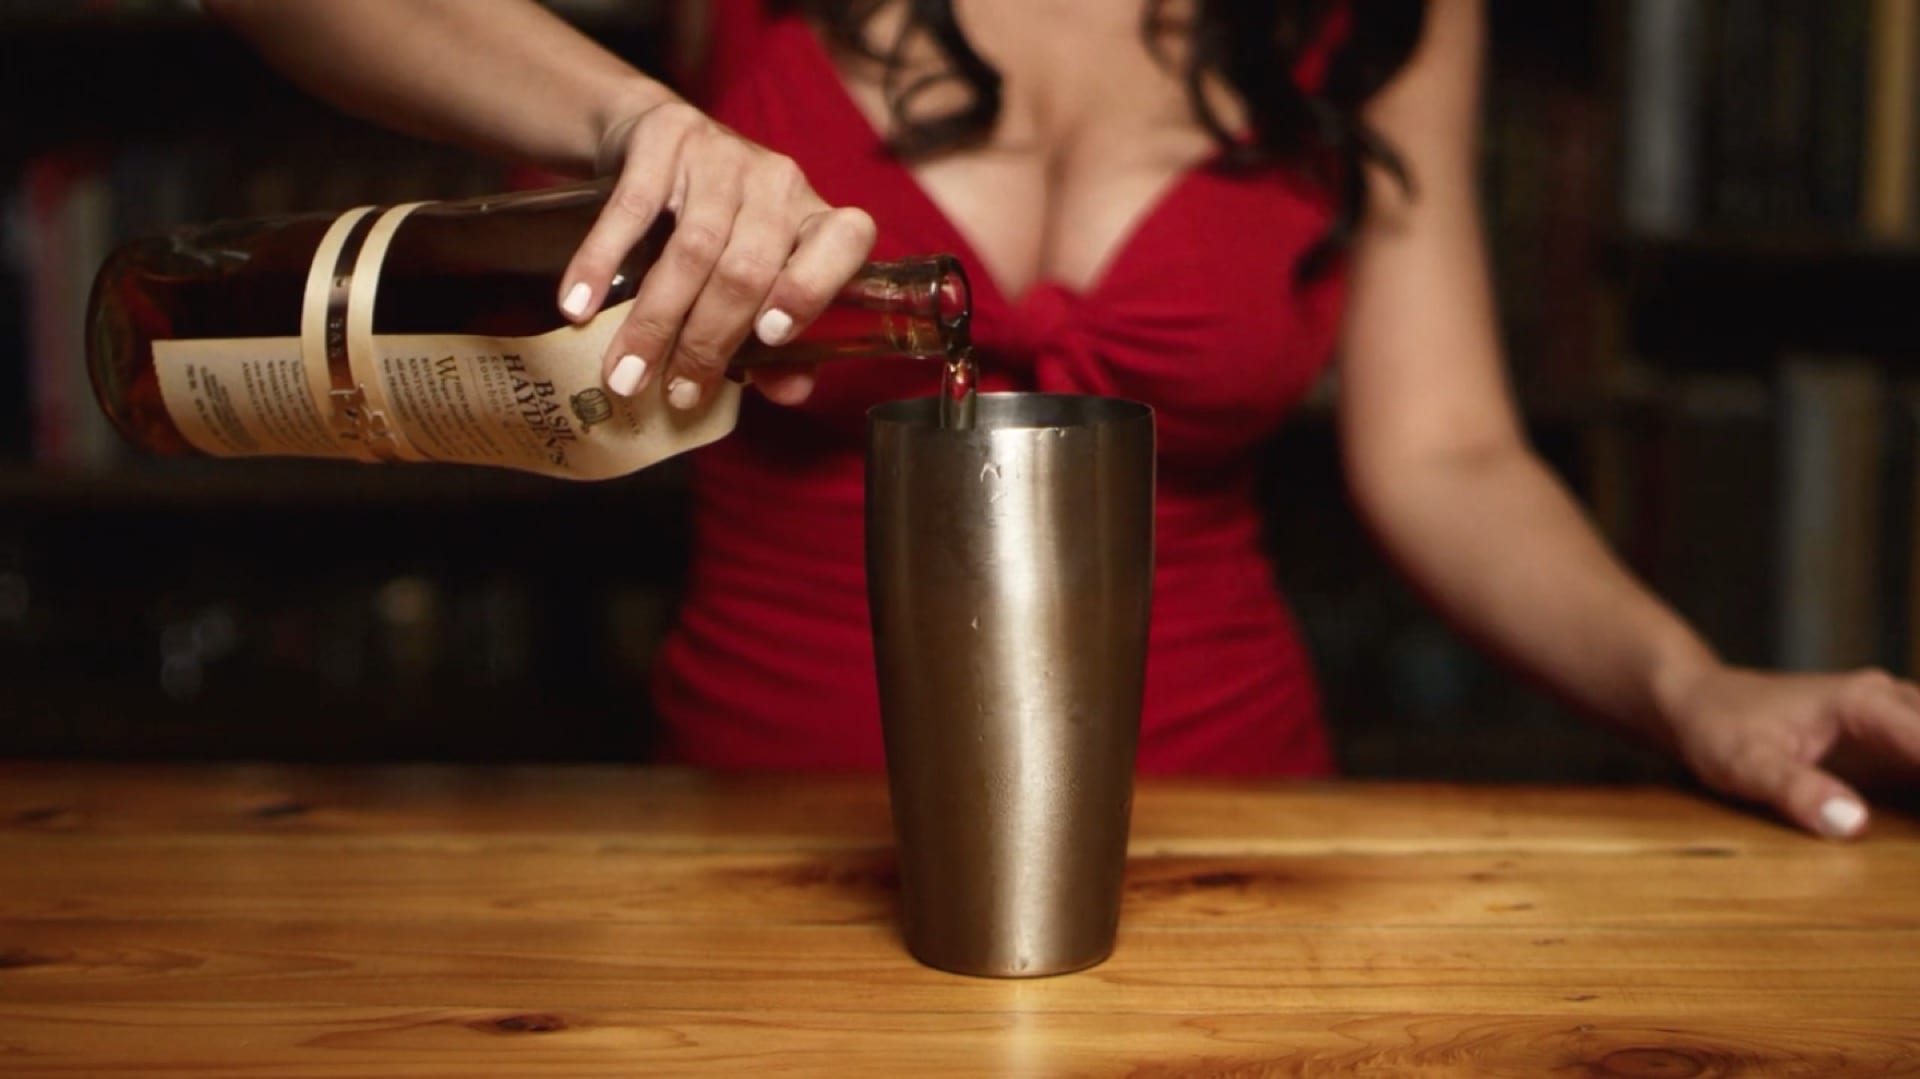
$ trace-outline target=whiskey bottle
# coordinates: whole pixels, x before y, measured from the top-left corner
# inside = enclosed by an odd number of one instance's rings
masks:
[[[728,380],[690,411],[667,407],[659,378],[631,399],[605,390],[600,358],[673,225],[665,216],[623,264],[598,315],[579,326],[566,322],[553,299],[561,274],[610,192],[599,182],[494,196],[192,225],[125,243],[110,254],[97,273],[88,308],[87,358],[98,404],[132,446],[153,455],[338,457],[374,463],[443,462],[521,470],[567,479],[598,480],[625,475],[728,434],[736,424],[741,386]],[[970,296],[963,269],[948,255],[867,264],[811,326],[777,349],[751,338],[730,361],[731,367],[888,356],[950,361],[965,355]]]

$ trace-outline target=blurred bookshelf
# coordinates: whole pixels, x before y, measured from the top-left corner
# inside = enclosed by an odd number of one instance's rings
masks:
[[[1808,670],[1877,665],[1912,674],[1920,665],[1920,322],[1913,299],[1919,292],[1920,5],[1913,0],[1646,0],[1553,4],[1493,0],[1483,110],[1482,203],[1511,377],[1535,442],[1625,560],[1733,661]],[[1317,651],[1344,763],[1361,774],[1549,779],[1678,777],[1670,762],[1595,728],[1470,646],[1412,599],[1376,556],[1340,494],[1325,410],[1282,435],[1272,468],[1277,570]]]
[[[648,745],[646,670],[671,613],[687,551],[684,461],[604,484],[563,484],[515,473],[454,466],[371,467],[349,462],[156,460],[138,456],[104,423],[86,379],[80,319],[93,270],[120,239],[178,223],[496,192],[523,180],[506,164],[391,133],[309,99],[186,0],[16,0],[0,7],[0,93],[22,107],[0,110],[0,192],[5,192],[5,252],[0,264],[0,593],[0,756],[550,759],[644,756]],[[547,6],[634,62],[657,67],[662,38],[656,4],[555,0]]]
[[[686,552],[684,471],[671,465],[614,484],[575,486],[480,470],[295,462],[162,462],[134,459],[103,424],[84,379],[77,313],[99,256],[120,237],[170,223],[496,191],[516,180],[512,169],[348,118],[301,94],[183,0],[25,0],[0,6],[0,93],[0,187],[6,214],[0,265],[0,648],[0,755],[623,757],[647,752],[646,667],[672,613]],[[1914,458],[1920,439],[1919,294],[1915,0],[1492,0],[1482,177],[1489,243],[1513,380],[1536,442],[1630,564],[1740,662],[1912,668],[1920,644]],[[1423,609],[1379,558],[1346,504],[1327,412],[1310,408],[1273,440],[1268,471],[1276,570],[1317,655],[1342,760],[1356,774],[1592,779],[1670,776],[1672,765],[1593,727],[1480,655]],[[555,1],[549,6],[634,62],[656,69],[665,43],[658,3]]]
[[[1685,578],[1728,552],[1753,564],[1748,576],[1771,600],[1750,608],[1748,650],[1763,661],[1801,670],[1877,665],[1912,675],[1920,666],[1920,582],[1913,570],[1920,481],[1914,469],[1920,330],[1912,305],[1920,272],[1920,5],[1910,0],[1636,0],[1617,11],[1620,191],[1596,272],[1616,311],[1611,358],[1620,382],[1639,382],[1640,417],[1659,409],[1664,430],[1619,464],[1623,537],[1683,595],[1693,587]],[[1746,487],[1745,499],[1719,507],[1720,523],[1681,503],[1708,486],[1657,474],[1695,444],[1733,440],[1741,429],[1749,448],[1723,458],[1725,470],[1764,474],[1767,482],[1721,474],[1718,488]],[[1672,554],[1684,528],[1698,536],[1685,560]]]

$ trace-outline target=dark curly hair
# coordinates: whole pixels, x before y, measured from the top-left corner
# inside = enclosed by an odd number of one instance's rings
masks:
[[[1379,164],[1410,189],[1412,181],[1399,157],[1360,117],[1361,106],[1404,65],[1420,37],[1426,10],[1425,0],[1194,0],[1191,46],[1183,75],[1197,119],[1222,145],[1225,168],[1288,165],[1323,186],[1334,201],[1333,224],[1303,258],[1298,271],[1305,281],[1328,271],[1351,238],[1365,210],[1364,164]],[[886,65],[886,87],[897,130],[889,149],[909,159],[964,147],[985,138],[993,128],[1002,104],[1000,74],[973,49],[956,21],[952,0],[905,0],[906,19],[890,47],[875,47],[867,31],[869,19],[891,0],[786,0],[778,6],[802,10],[820,22],[833,44]],[[1223,78],[1249,110],[1250,140],[1234,139],[1201,90],[1209,74]],[[1348,29],[1329,54],[1322,83],[1310,91],[1293,78],[1297,64],[1327,33],[1344,6]],[[937,45],[947,68],[901,86],[904,49],[915,35],[924,35]],[[931,88],[958,80],[967,91],[965,104],[944,113],[917,116],[911,103]],[[1171,27],[1164,0],[1146,0],[1141,32],[1157,56]]]

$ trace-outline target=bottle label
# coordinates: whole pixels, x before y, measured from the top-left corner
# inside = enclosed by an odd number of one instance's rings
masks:
[[[183,436],[201,452],[214,456],[290,455],[316,457],[346,456],[322,414],[315,406],[298,337],[263,337],[226,339],[158,340],[152,344],[160,392],[168,413]]]
[[[210,456],[248,456],[369,457],[364,451],[342,437],[329,418],[329,386],[324,347],[327,327],[330,292],[338,293],[351,278],[357,251],[372,221],[372,207],[346,211],[333,222],[316,249],[305,290],[301,337],[215,338],[155,341],[152,349],[161,399],[176,427],[195,448]]]
[[[300,337],[156,342],[155,355],[164,400],[179,429],[196,447],[210,454],[356,457],[366,461],[437,461],[514,469],[587,481],[624,475],[726,435],[736,423],[740,387],[723,381],[692,411],[667,407],[659,378],[638,396],[624,399],[604,389],[600,359],[632,301],[609,307],[587,323],[523,337],[446,334],[375,334],[371,322],[382,260],[399,226],[417,202],[377,213],[365,207],[343,214],[323,238],[308,278]]]
[[[599,359],[631,301],[606,310],[586,324],[528,337],[492,337],[476,335],[371,335],[355,356],[365,356],[369,370],[362,384],[377,387],[392,422],[422,459],[511,468],[567,478],[600,479],[626,474],[722,436],[733,428],[739,387],[724,382],[700,408],[685,412],[666,406],[658,379],[638,396],[624,399],[604,389]]]

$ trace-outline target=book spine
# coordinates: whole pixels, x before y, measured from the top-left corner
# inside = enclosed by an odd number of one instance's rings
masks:
[[[1653,236],[1681,233],[1696,224],[1701,122],[1701,66],[1705,12],[1702,0],[1630,0],[1626,18],[1624,99],[1622,103],[1620,210],[1623,222],[1632,233]]]

